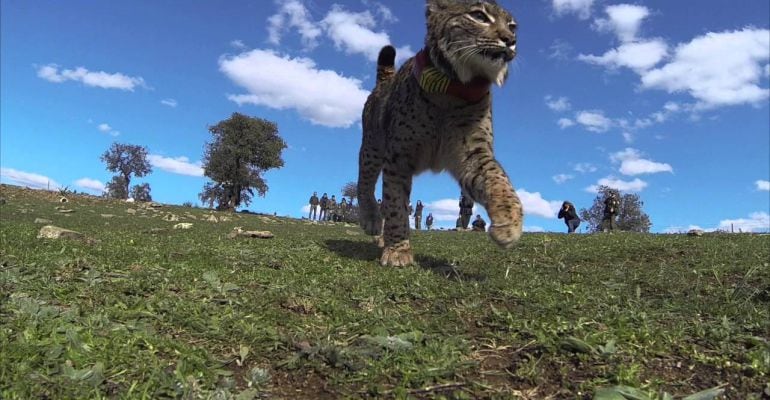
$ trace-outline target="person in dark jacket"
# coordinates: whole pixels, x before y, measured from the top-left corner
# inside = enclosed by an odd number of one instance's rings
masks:
[[[414,215],[415,229],[420,231],[421,227],[422,214],[424,206],[421,201],[422,200],[418,200],[415,207]]]
[[[320,208],[319,221],[325,221],[328,217],[328,212],[329,200],[327,194],[328,193],[324,193],[320,200]]]
[[[477,215],[475,220],[472,223],[472,230],[474,231],[481,232],[485,232],[486,230],[486,223],[484,219],[479,215]]]
[[[602,228],[604,232],[609,232],[613,231],[617,229],[617,227],[615,219],[619,212],[620,205],[620,201],[616,192],[610,191],[604,201],[605,207],[603,213]]]
[[[574,233],[580,224],[581,221],[578,216],[574,206],[570,201],[564,201],[562,206],[558,214],[558,219],[564,219],[565,224],[567,225],[568,233]]]
[[[313,194],[310,198],[309,200],[310,210],[308,218],[312,220],[317,218],[317,211],[319,203],[319,199],[317,196],[317,192],[313,192]]]
[[[434,220],[432,213],[429,213],[426,219],[426,224],[427,230],[431,230]]]
[[[474,201],[470,197],[465,195],[461,193],[459,204],[460,210],[460,227],[463,229],[467,229],[470,221],[471,216],[473,212]]]

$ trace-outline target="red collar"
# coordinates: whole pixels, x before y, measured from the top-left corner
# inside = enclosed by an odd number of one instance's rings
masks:
[[[450,79],[438,69],[434,66],[424,48],[418,52],[414,58],[413,74],[423,90],[429,93],[444,93],[467,101],[473,103],[477,102],[484,98],[490,91],[491,84],[488,80],[481,78],[474,78],[470,83],[463,83],[457,80]]]

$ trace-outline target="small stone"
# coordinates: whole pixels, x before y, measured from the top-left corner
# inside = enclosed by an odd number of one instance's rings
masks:
[[[155,202],[150,202],[147,206],[151,208],[162,208],[163,206],[162,204]]]
[[[232,239],[239,237],[250,238],[270,239],[274,238],[274,234],[268,231],[244,231],[241,227],[237,227],[227,236]]]
[[[61,198],[60,196],[59,202],[62,203],[67,203],[69,201],[66,197],[62,196]]]
[[[35,224],[51,224],[52,222],[52,221],[47,219],[41,218],[36,218],[34,221]]]
[[[179,221],[179,217],[176,215],[169,213],[170,214],[166,214],[162,219],[165,221],[171,222],[175,222]]]
[[[101,214],[99,215],[103,218],[114,218],[115,216],[116,215],[108,214]]]
[[[84,235],[78,232],[50,225],[45,225],[47,226],[42,227],[38,234],[37,238],[50,239],[59,239],[63,238],[72,239],[84,239]]]
[[[126,209],[126,213],[133,215],[135,215],[137,213],[136,209],[130,208],[128,209]]]
[[[213,215],[209,215],[205,220],[209,222],[218,222],[217,217]]]
[[[192,223],[179,223],[175,225],[174,224],[174,229],[182,229],[186,230],[187,229],[191,229],[193,225]]]
[[[703,236],[704,232],[703,230],[697,229],[693,229],[687,232],[688,237],[689,236],[697,236],[695,237]]]
[[[71,209],[60,209],[59,212],[60,213],[67,214],[72,213],[75,211]]]

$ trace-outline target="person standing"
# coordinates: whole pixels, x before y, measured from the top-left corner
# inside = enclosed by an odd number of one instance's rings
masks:
[[[415,229],[420,231],[421,227],[421,222],[423,209],[424,207],[421,201],[422,200],[418,200],[415,207],[414,215]]]
[[[459,204],[460,210],[460,227],[463,229],[467,229],[473,212],[474,201],[470,197],[465,195],[466,194],[461,193]]]
[[[580,220],[576,212],[574,205],[568,201],[564,201],[561,209],[558,214],[558,218],[563,219],[568,229],[568,233],[574,233],[580,224]]]
[[[604,204],[605,206],[603,214],[602,229],[605,232],[609,232],[613,231],[617,229],[615,219],[618,214],[620,205],[620,201],[616,192],[610,191],[605,199]]]
[[[317,196],[317,192],[313,192],[313,194],[310,198],[309,200],[310,210],[308,218],[312,220],[317,218],[317,211],[319,203],[319,199]]]
[[[320,208],[319,221],[325,221],[327,217],[328,211],[328,206],[329,200],[327,196],[327,193],[324,193],[320,200]]]
[[[337,216],[337,202],[334,194],[333,196],[332,194],[331,198],[328,203],[328,213],[327,220],[329,220],[333,222],[336,222]]]
[[[348,204],[345,198],[343,197],[342,197],[339,204],[339,220],[341,221],[345,221],[348,209]]]
[[[427,230],[431,230],[434,220],[432,213],[429,213],[427,217],[426,218],[426,224]]]
[[[481,232],[485,232],[486,230],[486,223],[484,219],[479,215],[477,215],[475,220],[473,221],[472,226],[472,230],[474,231]]]

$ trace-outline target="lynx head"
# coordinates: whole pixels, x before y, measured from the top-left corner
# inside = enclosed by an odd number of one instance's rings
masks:
[[[427,0],[427,26],[426,47],[435,65],[452,77],[466,84],[475,78],[481,78],[502,86],[507,76],[508,64],[516,55],[516,23],[511,14],[501,7],[493,0]]]

